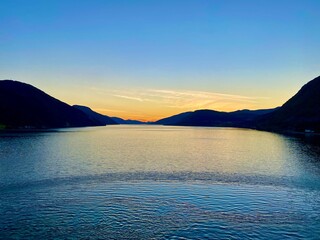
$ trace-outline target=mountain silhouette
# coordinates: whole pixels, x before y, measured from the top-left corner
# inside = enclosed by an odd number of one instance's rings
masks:
[[[44,92],[28,84],[16,81],[8,80],[0,80],[0,128],[50,128],[73,127],[96,126],[100,125],[90,120],[84,113],[79,110],[74,108],[63,102],[50,96]]]
[[[141,121],[128,119],[127,120],[117,117],[111,117],[116,123],[121,124],[144,124],[146,123]]]
[[[197,110],[193,112],[186,112],[156,121],[155,124],[169,125],[188,126],[203,126],[226,127],[249,127],[254,119],[259,116],[273,112],[276,109],[256,110],[240,110],[232,112],[222,112],[211,110]]]
[[[232,112],[222,112],[211,110],[198,110],[191,112],[186,112],[158,120],[152,124],[187,126],[237,127],[254,128],[267,131],[288,132],[320,132],[320,76],[302,86],[301,90],[279,108],[259,110],[240,110]],[[124,120],[120,118],[106,116],[93,111],[88,107],[76,105],[72,107],[65,103],[28,84],[16,81],[8,80],[0,80],[0,129],[23,128],[50,128],[73,127],[96,126],[103,126],[109,124],[141,124],[142,122],[134,120]]]
[[[320,75],[306,84],[290,99],[281,107],[275,111],[271,113],[261,117],[256,120],[256,126],[258,129],[276,131],[291,131],[304,132],[305,130],[309,130],[317,132],[320,132]]]
[[[74,105],[73,107],[81,111],[87,115],[90,120],[98,124],[103,125],[112,125],[119,124],[110,117],[105,115],[103,115],[94,111],[88,107],[79,105]]]
[[[269,131],[284,132],[320,132],[320,75],[306,84],[290,99],[280,107],[274,109],[258,110],[242,110],[231,112],[222,112],[211,110],[199,110],[192,112],[186,112],[156,121],[154,124],[186,126],[204,126],[227,127],[239,127],[252,128]]]
[[[180,123],[190,115],[192,115],[193,112],[184,112],[182,113],[168,117],[161,119],[155,122],[154,123],[154,124],[167,125],[179,125],[179,123]]]

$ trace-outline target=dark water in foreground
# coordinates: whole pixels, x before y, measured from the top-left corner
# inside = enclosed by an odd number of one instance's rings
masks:
[[[30,133],[0,133],[0,239],[320,239],[320,146],[314,143],[314,138],[294,138],[271,133],[240,129],[145,126],[110,126],[101,128],[67,129],[54,132]]]

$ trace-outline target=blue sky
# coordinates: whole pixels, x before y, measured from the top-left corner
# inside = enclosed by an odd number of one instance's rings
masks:
[[[320,1],[284,0],[272,1],[252,0],[170,1],[151,1],[63,0],[29,1],[2,0],[0,11],[0,79],[14,79],[32,84],[70,104],[84,104],[106,114],[142,119],[153,119],[187,110],[193,110],[204,107],[212,109],[229,111],[238,108],[266,108],[280,105],[297,91],[306,82],[319,75],[320,49]],[[218,96],[233,96],[231,100]],[[150,96],[153,91],[157,92],[157,96]],[[243,98],[252,99],[244,103]],[[176,102],[169,101],[174,98]]]

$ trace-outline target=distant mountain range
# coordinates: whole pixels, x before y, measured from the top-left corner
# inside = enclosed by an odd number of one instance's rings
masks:
[[[116,123],[121,124],[146,124],[146,123],[141,121],[128,119],[126,120],[123,119],[118,117],[111,117]]]
[[[99,122],[104,125],[124,124],[144,124],[146,123],[136,120],[129,120],[131,119],[125,120],[124,119],[117,117],[111,117],[104,115],[101,114],[94,111],[88,107],[79,105],[74,105],[73,107],[79,110],[80,110],[88,116],[89,118],[90,119],[96,122]]]
[[[85,106],[75,105],[73,107],[81,111],[85,114],[86,114],[89,119],[95,122],[97,122],[101,124],[102,125],[113,125],[118,124],[117,122],[108,116],[100,114],[94,111],[88,107]]]
[[[10,80],[2,80],[0,83],[0,128],[49,128],[72,127],[97,126],[101,125],[100,123],[90,119],[81,111],[72,107],[65,103],[52,97],[40,90],[28,84]]]
[[[320,77],[317,77],[302,87],[300,91],[290,99],[282,106],[274,109],[254,110],[240,110],[232,112],[222,112],[211,110],[198,110],[191,112],[186,112],[158,120],[152,124],[172,125],[183,126],[204,126],[227,127],[238,127],[251,128],[270,131],[284,132],[288,131],[293,132],[320,132]],[[133,120],[126,120],[116,117],[109,117],[93,111],[89,107],[77,105],[71,106],[52,97],[40,90],[28,84],[10,80],[0,80],[0,129],[7,128],[52,128],[69,127],[102,126],[112,124],[144,124],[144,122]]]
[[[211,110],[197,110],[193,112],[187,112],[176,115],[156,121],[155,124],[169,125],[186,126],[203,126],[226,127],[248,127],[252,125],[253,120],[260,116],[273,112],[276,109],[268,109],[264,110],[240,110],[232,112],[222,112]]]
[[[186,112],[159,120],[154,123],[158,124],[184,126],[204,126],[227,127],[240,127],[251,128],[270,131],[285,132],[320,132],[320,77],[317,77],[302,87],[300,91],[290,99],[282,106],[274,109],[258,110],[241,110],[233,112],[220,112],[212,110],[199,110],[192,112]]]

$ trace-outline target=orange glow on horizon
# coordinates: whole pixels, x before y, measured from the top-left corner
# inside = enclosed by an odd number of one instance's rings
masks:
[[[228,112],[245,109],[253,110],[274,108],[280,106],[294,94],[289,91],[285,93],[280,90],[277,95],[274,94],[272,98],[267,96],[271,94],[265,90],[258,92],[257,90],[254,96],[249,96],[244,93],[240,95],[211,92],[207,91],[181,90],[148,89],[112,90],[108,90],[92,88],[86,89],[82,87],[77,89],[52,89],[47,93],[72,105],[84,105],[101,114],[113,117],[119,117],[126,120],[128,119],[146,122],[151,122],[185,112],[206,109]]]
[[[106,91],[93,89],[93,91],[96,95],[101,94],[105,98],[88,105],[92,107],[95,111],[108,116],[114,116],[126,119],[137,120],[145,122],[154,121],[184,112],[206,109],[229,112],[238,110],[247,109],[251,110],[273,108],[280,105],[266,97],[256,97],[209,92],[185,90],[160,90],[156,89],[130,90],[116,90]]]

